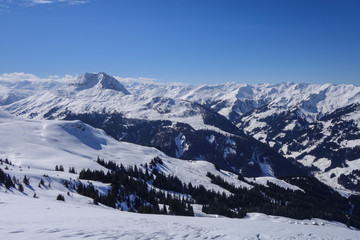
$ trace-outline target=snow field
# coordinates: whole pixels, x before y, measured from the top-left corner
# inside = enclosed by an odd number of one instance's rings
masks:
[[[46,240],[51,239],[67,239],[71,240],[84,239],[137,239],[141,240],[158,239],[224,239],[255,240],[259,239],[268,240],[284,240],[293,239],[306,240],[310,239],[315,240],[325,239],[330,240],[359,239],[360,235],[359,231],[349,229],[341,224],[323,221],[318,219],[299,221],[281,217],[267,216],[263,214],[253,213],[242,219],[168,216],[160,215],[148,215],[124,212],[90,204],[75,204],[53,200],[37,199],[9,193],[0,193],[0,210],[4,217],[0,218],[0,239],[15,239],[19,240],[28,239]]]

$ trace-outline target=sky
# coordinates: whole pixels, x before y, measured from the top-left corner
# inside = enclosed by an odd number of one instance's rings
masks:
[[[360,75],[360,1],[356,0],[165,0],[0,0],[0,74],[15,72],[33,74],[40,77],[74,75],[86,72],[103,72],[122,77],[140,77],[156,79],[162,82],[181,82],[194,85],[223,83],[230,81],[249,84],[291,82],[349,84],[359,85]]]

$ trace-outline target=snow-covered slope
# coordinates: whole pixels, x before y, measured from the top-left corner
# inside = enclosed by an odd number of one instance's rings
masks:
[[[149,164],[154,157],[161,157],[164,162],[163,173],[178,176],[183,182],[195,185],[203,185],[209,189],[213,189],[217,191],[225,191],[218,186],[211,183],[209,178],[206,177],[207,172],[219,175],[228,181],[233,183],[238,186],[251,187],[251,186],[238,180],[235,175],[225,171],[220,172],[215,169],[214,165],[208,162],[195,160],[187,161],[169,157],[155,148],[144,147],[126,142],[120,142],[107,135],[104,131],[93,128],[79,121],[35,120],[29,120],[12,117],[0,110],[0,135],[8,137],[0,139],[0,157],[11,159],[12,163],[19,167],[27,168],[29,166],[33,169],[48,171],[53,171],[56,165],[62,165],[66,170],[73,166],[78,171],[89,168],[92,169],[107,170],[96,162],[97,156],[127,166],[142,165]],[[28,170],[21,170],[21,175]],[[41,178],[41,174],[35,178]]]
[[[128,213],[88,204],[71,204],[67,202],[52,201],[41,199],[30,198],[23,196],[0,193],[1,198],[0,205],[0,210],[4,217],[0,218],[0,239],[16,239],[20,240],[27,239],[70,239],[74,240],[81,239],[137,239],[141,240],[152,239],[235,239],[243,240],[248,239],[271,239],[286,240],[291,239],[306,240],[311,239],[315,240],[328,239],[347,239],[352,240],[359,239],[359,231],[351,230],[340,224],[317,219],[300,221],[281,217],[274,217],[254,213],[243,219],[215,218],[196,218],[175,216],[151,215]]]

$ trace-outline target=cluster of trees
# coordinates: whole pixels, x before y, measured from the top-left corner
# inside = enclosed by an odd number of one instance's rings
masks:
[[[79,175],[79,179],[99,181],[105,183],[109,183],[111,187],[106,194],[99,194],[92,184],[84,184],[80,182],[76,185],[76,190],[79,194],[94,198],[94,204],[102,203],[102,204],[116,208],[120,208],[121,203],[125,203],[129,209],[143,213],[170,214],[177,215],[194,216],[193,209],[191,205],[192,201],[179,195],[173,194],[160,190],[156,190],[148,186],[147,181],[154,181],[158,178],[160,179],[167,178],[162,174],[161,174],[156,170],[151,173],[150,174],[148,169],[138,168],[136,165],[125,168],[122,164],[118,165],[113,162],[106,162],[98,158],[98,163],[112,170],[106,173],[100,170],[91,170],[89,169],[80,171]],[[161,210],[159,207],[160,203],[164,206]],[[181,186],[182,186],[181,180],[178,180]]]
[[[63,165],[58,166],[57,164],[55,167],[55,171],[60,171],[64,172],[64,168]]]
[[[163,189],[167,191],[171,191],[175,192],[184,193],[184,188],[186,188],[186,185],[182,183],[180,179],[176,176],[171,175],[165,176],[166,175],[159,173],[155,168],[152,172],[156,177],[153,182],[153,186],[157,187],[158,188]]]
[[[64,172],[64,168],[63,165],[56,165],[55,167],[55,171],[60,171]],[[74,167],[70,167],[69,169],[69,173],[77,174],[76,173],[76,171]]]
[[[10,187],[15,187],[15,185],[9,174],[6,174],[0,167],[0,184],[4,184],[4,186],[8,189],[12,188]]]
[[[353,226],[360,227],[360,216],[350,209],[360,209],[359,201],[346,199],[326,185],[322,183],[314,177],[309,176],[301,177],[285,178],[284,180],[300,188],[305,191],[295,191],[289,190],[267,181],[267,186],[260,185],[255,183],[250,184],[254,186],[250,189],[238,188],[222,179],[221,177],[208,173],[207,175],[213,183],[218,185],[232,193],[232,195],[226,196],[225,194],[213,196],[209,204],[204,206],[203,210],[209,213],[226,212],[226,208],[231,210],[230,217],[235,212],[241,214],[247,212],[261,212],[267,214],[288,217],[298,219],[318,218],[338,221]]]
[[[74,167],[70,167],[69,169],[69,173],[77,174],[76,173],[76,171]]]
[[[24,186],[30,185],[30,178],[25,175],[24,176],[22,180],[19,179],[14,176],[12,178],[9,174],[5,173],[0,167],[0,185],[4,185],[6,189],[14,188],[18,190],[20,192],[24,192]],[[14,166],[8,159],[2,160],[4,159],[0,159],[0,165],[5,164]],[[41,187],[41,185],[45,185],[44,181],[45,180],[41,179],[39,185],[37,186]],[[33,196],[33,197],[37,198],[37,196],[35,192]],[[7,167],[4,169],[8,169]],[[50,183],[49,186],[50,188]]]
[[[184,215],[192,214],[191,203],[203,204],[203,213],[216,214],[232,217],[243,217],[248,212],[261,212],[266,214],[282,216],[298,219],[318,218],[342,222],[355,227],[360,227],[360,219],[358,214],[354,214],[354,209],[360,209],[360,202],[355,200],[350,201],[339,194],[313,177],[297,177],[283,179],[291,184],[300,187],[303,191],[295,191],[283,188],[270,182],[266,186],[247,181],[239,175],[239,179],[252,185],[252,189],[241,188],[227,182],[222,178],[210,173],[206,173],[212,183],[228,190],[231,194],[222,193],[207,189],[203,186],[194,186],[190,183],[185,185],[177,176],[167,176],[160,172],[155,167],[149,168],[145,165],[145,171],[137,166],[126,168],[122,165],[118,166],[113,162],[103,162],[99,163],[110,168],[111,172],[84,170],[80,172],[80,178],[84,179],[100,181],[111,184],[111,188],[107,195],[99,197],[104,204],[109,205],[104,199],[112,199],[112,206],[116,207],[116,201],[127,201],[130,195],[135,196],[135,204],[130,206],[140,212],[155,213],[162,213],[157,205],[162,204],[169,205],[169,214]],[[181,199],[174,197],[169,192],[179,193],[183,196],[189,196]],[[148,186],[147,181],[160,190],[156,191]],[[93,198],[100,195],[93,189]],[[154,160],[155,166],[160,162]],[[163,190],[167,191],[166,195]]]
[[[163,165],[163,162],[161,158],[160,157],[157,157],[153,158],[150,162],[150,167],[151,169],[156,167],[158,164]]]
[[[5,186],[6,189],[15,188],[17,184],[18,190],[18,191],[23,192],[24,190],[24,188],[22,184],[29,185],[30,183],[30,179],[25,175],[22,181],[22,183],[18,180],[20,179],[15,178],[15,176],[11,177],[10,175],[6,173],[0,168],[0,184]]]
[[[115,171],[118,169],[118,165],[115,162],[111,161],[105,161],[105,160],[98,157],[97,159],[97,163],[106,168],[110,170]]]
[[[13,165],[11,161],[10,161],[6,158],[5,160],[1,159],[0,160],[0,164],[3,165],[4,163],[9,165]]]
[[[65,201],[65,197],[61,194],[58,194],[57,198],[55,199],[61,201]]]

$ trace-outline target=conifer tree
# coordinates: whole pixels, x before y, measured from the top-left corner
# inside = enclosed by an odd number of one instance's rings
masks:
[[[25,191],[24,190],[23,186],[20,182],[18,185],[18,190],[21,192]]]
[[[59,194],[56,199],[57,200],[61,201],[65,201],[65,199],[63,195],[61,194]]]
[[[23,179],[23,182],[25,185],[29,185],[30,180],[29,182],[29,178],[26,177],[26,174]]]

